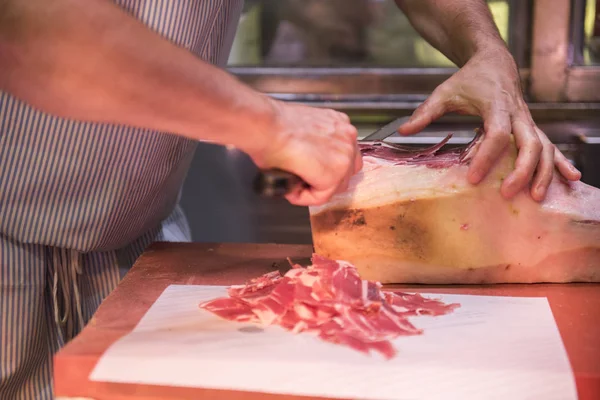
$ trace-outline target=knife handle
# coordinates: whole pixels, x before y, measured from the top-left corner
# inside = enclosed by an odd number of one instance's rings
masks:
[[[309,187],[307,183],[298,176],[292,173],[277,169],[271,169],[267,170],[260,170],[254,181],[254,191],[261,196],[273,198],[278,197],[282,197],[289,193]]]

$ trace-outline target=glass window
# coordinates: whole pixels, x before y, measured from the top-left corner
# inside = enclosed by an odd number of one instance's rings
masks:
[[[584,65],[600,65],[600,0],[587,0],[585,8],[584,31],[583,62]]]
[[[452,62],[426,42],[412,27],[405,16],[392,0],[256,0],[246,2],[246,9],[240,21],[229,62],[229,66],[312,67],[355,67],[359,66],[384,67],[454,67]],[[507,42],[509,33],[509,0],[488,0],[488,4],[503,38]]]

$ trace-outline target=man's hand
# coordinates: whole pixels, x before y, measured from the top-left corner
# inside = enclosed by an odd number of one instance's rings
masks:
[[[481,116],[484,122],[484,139],[470,166],[468,177],[469,181],[474,184],[478,183],[486,176],[509,142],[512,131],[519,151],[514,171],[504,180],[501,191],[506,198],[510,198],[526,187],[531,182],[531,196],[541,202],[552,179],[555,165],[568,180],[576,180],[580,178],[580,174],[534,123],[522,95],[518,71],[511,56],[506,49],[501,48],[493,51],[485,51],[475,55],[453,76],[437,88],[432,94],[414,113],[409,121],[399,129],[401,134],[413,134],[419,132],[436,119],[449,112]]]
[[[346,115],[334,111],[277,102],[243,84],[225,71],[206,62],[149,29],[114,3],[101,0],[83,2],[75,0],[27,0],[0,0],[0,53],[0,88],[46,112],[66,118],[95,122],[118,123],[172,133],[192,139],[233,146],[250,155],[258,166],[264,168],[278,168],[297,174],[310,185],[309,189],[288,196],[288,201],[298,205],[315,205],[324,203],[335,193],[346,189],[351,176],[363,167],[357,141],[357,132]]]
[[[308,183],[310,188],[286,196],[287,200],[296,205],[306,206],[322,204],[330,199],[333,194],[347,190],[349,179],[362,168],[362,158],[358,148],[356,128],[351,124],[347,115],[333,110],[314,108],[302,105],[272,101],[276,116],[272,135],[260,150],[249,154],[257,165],[262,168],[278,168],[298,175]]]
[[[501,190],[503,195],[509,198],[525,188],[532,181],[531,192],[533,198],[540,201],[544,198],[556,166],[563,176],[570,180],[579,180],[580,174],[556,148],[534,122],[522,95],[517,67],[498,31],[487,4],[482,0],[396,0],[397,4],[406,14],[414,28],[431,44],[461,68],[457,73],[437,88],[426,102],[416,110],[411,120],[399,129],[402,134],[415,134],[434,120],[449,112],[475,115],[483,117],[485,134],[484,139],[470,167],[468,179],[473,183],[478,183],[485,177],[508,143],[512,131],[519,151],[514,171],[503,183]]]

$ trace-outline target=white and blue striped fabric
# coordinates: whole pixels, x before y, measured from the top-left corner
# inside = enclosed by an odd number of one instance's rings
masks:
[[[178,203],[181,187],[196,147],[196,142],[165,133],[108,124],[83,123],[57,118],[34,109],[0,90],[0,399],[52,399],[52,355],[66,342],[76,335],[146,246],[156,240],[185,241],[190,239],[189,229]],[[148,27],[207,61],[225,67],[244,0],[116,0],[117,4]]]

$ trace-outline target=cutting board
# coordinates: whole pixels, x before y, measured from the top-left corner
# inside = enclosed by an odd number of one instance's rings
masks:
[[[70,343],[56,356],[55,371],[56,396],[86,396],[98,399],[136,399],[155,398],[190,399],[205,396],[209,398],[304,398],[296,395],[266,394],[249,390],[220,390],[207,387],[196,388],[164,384],[160,385],[90,381],[89,376],[108,349],[133,330],[170,285],[220,285],[238,284],[275,268],[287,269],[286,257],[291,257],[295,261],[310,257],[310,246],[299,246],[216,244],[168,244],[160,243],[152,246],[139,260],[119,287],[105,301],[83,333]],[[600,343],[596,340],[600,335],[600,285],[508,285],[491,287],[402,287],[407,290],[441,293],[526,297],[547,297],[570,361],[580,399],[596,399],[600,393]]]

